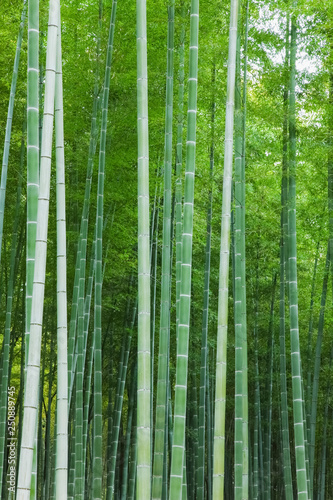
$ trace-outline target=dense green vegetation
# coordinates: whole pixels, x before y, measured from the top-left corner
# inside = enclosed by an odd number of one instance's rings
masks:
[[[330,1],[265,0],[218,2],[143,0],[60,1],[54,0],[1,1],[0,102],[0,150],[2,161],[0,196],[0,319],[3,333],[0,345],[0,498],[135,499],[274,499],[325,500],[333,489],[333,469],[330,458],[333,444],[331,370],[332,363],[333,157],[333,7]]]

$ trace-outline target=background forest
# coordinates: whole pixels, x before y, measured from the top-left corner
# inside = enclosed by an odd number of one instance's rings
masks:
[[[31,303],[27,297],[38,277],[31,268],[28,235],[37,198],[31,202],[27,180],[29,147],[38,151],[29,132],[34,125],[36,144],[52,140],[53,122],[48,126],[47,49],[59,75],[58,1],[2,0],[0,8],[0,151],[3,156],[0,195],[1,236],[0,287],[1,354],[0,463],[1,498],[153,499],[333,499],[332,327],[333,183],[332,131],[333,127],[333,5],[331,1],[241,0],[200,2],[200,17],[198,0],[182,1],[96,1],[62,0],[61,5],[61,31],[65,178],[66,201],[57,193],[56,158],[61,132],[53,138],[45,284],[43,303],[40,369],[36,370],[37,391],[26,382],[28,357]],[[227,161],[233,162],[233,181],[228,190],[231,202],[230,268],[221,266],[221,231],[222,191],[229,188],[225,178]],[[141,166],[147,144],[140,124],[145,116],[144,82],[144,11],[147,17],[149,164],[149,205],[139,205],[148,185],[148,163]],[[222,380],[216,360],[224,341],[217,339],[223,305],[227,315],[226,373]],[[20,467],[25,434],[33,441],[24,486],[20,486]],[[298,310],[300,386],[295,388],[294,318]],[[15,430],[15,493],[10,488],[10,449],[6,446]],[[38,51],[28,48],[28,30],[36,21],[36,11],[39,15]],[[36,395],[36,423],[24,428],[24,417],[28,422],[29,392]],[[59,330],[68,324],[66,360],[60,362]],[[59,306],[59,282],[67,274],[67,305]],[[233,159],[224,144],[235,116]],[[35,95],[27,83],[27,72],[36,58]],[[68,431],[65,448],[56,438],[60,421]],[[17,80],[12,120],[8,110],[13,78]],[[229,281],[229,295],[222,294],[221,280],[223,268]],[[62,218],[66,221],[65,240],[56,231]],[[226,389],[226,403],[220,407],[218,394],[222,386]],[[150,287],[138,282],[138,264],[140,275],[150,276]],[[193,238],[191,222],[182,202],[193,207]],[[149,322],[138,327],[146,307],[150,308]],[[139,433],[149,418],[149,440]],[[59,267],[59,240],[67,259]],[[55,109],[59,110],[60,83],[56,83]],[[237,44],[229,27],[233,21],[238,28]],[[190,200],[191,182],[195,166],[194,200]],[[152,356],[143,361],[148,351],[139,340],[149,344]],[[17,66],[17,38],[23,37]],[[35,153],[41,172],[47,163]],[[149,236],[143,249],[140,238],[145,231]],[[236,68],[235,89],[232,85],[232,67]],[[147,169],[138,185],[138,170]],[[189,328],[182,329],[186,310]],[[35,105],[40,115],[28,116]],[[296,165],[296,195],[292,192]],[[177,407],[184,429],[177,423]],[[303,456],[298,449],[302,434]],[[296,227],[292,220],[296,203]],[[182,355],[189,367],[181,367]],[[140,401],[146,390],[149,399]],[[198,36],[198,63],[195,57]]]

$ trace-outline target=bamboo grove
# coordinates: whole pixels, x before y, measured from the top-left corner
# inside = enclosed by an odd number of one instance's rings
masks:
[[[5,0],[1,3],[0,98],[0,138],[2,161],[0,192],[0,319],[2,326],[0,361],[0,499],[189,500],[325,500],[333,495],[333,407],[332,403],[333,317],[333,7],[329,1],[283,0],[230,0],[226,1],[172,0],[100,0],[93,2],[74,0]]]

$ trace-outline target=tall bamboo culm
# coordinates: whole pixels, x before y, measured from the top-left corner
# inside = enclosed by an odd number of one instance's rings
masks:
[[[39,28],[39,0],[28,0],[28,65],[27,88],[27,239],[26,262],[26,323],[25,327],[26,335],[25,347],[26,367],[28,358],[29,350],[30,320],[31,316],[34,269],[38,202],[39,180],[39,157],[40,153],[39,134]]]
[[[223,500],[224,496],[225,458],[225,421],[226,399],[226,368],[228,313],[228,292],[229,270],[230,240],[231,200],[232,178],[233,150],[234,106],[237,33],[238,11],[238,0],[231,0],[229,39],[226,116],[225,123],[225,141],[223,187],[220,256],[218,305],[218,320],[216,366],[214,436],[213,481],[213,500]]]
[[[10,263],[9,277],[7,289],[7,300],[6,309],[5,328],[2,346],[2,360],[1,383],[2,390],[0,398],[0,493],[3,486],[2,482],[4,469],[6,468],[4,459],[6,455],[5,451],[6,425],[8,421],[8,431],[14,429],[9,427],[10,419],[7,420],[7,409],[8,411],[8,418],[15,414],[15,405],[12,397],[10,398],[7,396],[13,396],[13,391],[9,389],[10,365],[10,352],[11,332],[12,328],[15,332],[15,326],[12,325],[13,304],[15,299],[15,283],[17,276],[17,255],[20,245],[18,238],[19,221],[21,204],[22,182],[22,173],[25,155],[24,154],[25,143],[22,136],[21,147],[21,156],[18,180],[17,195],[12,237],[11,240]],[[8,432],[9,436],[14,434]]]
[[[65,172],[64,143],[63,110],[62,59],[60,9],[59,10],[59,20],[57,42],[55,93],[55,130],[56,164],[57,230],[57,390],[56,433],[57,437],[56,448],[55,480],[56,488],[56,500],[67,498],[67,483],[68,475],[67,471],[68,457],[68,388],[67,365],[67,284],[66,261],[66,221]]]
[[[283,458],[284,485],[286,500],[292,500],[293,496],[291,466],[290,450],[289,427],[286,366],[285,326],[285,297],[287,285],[286,281],[288,220],[287,202],[288,186],[288,90],[287,79],[289,68],[289,28],[290,20],[287,14],[286,33],[285,85],[283,99],[284,110],[283,131],[282,173],[281,190],[281,228],[280,251],[280,294],[279,309],[280,327],[279,334],[280,356],[280,372],[281,404],[281,415]]]
[[[172,130],[173,108],[173,62],[174,40],[174,0],[171,0],[168,9],[167,61],[166,98],[165,133],[164,170],[163,225],[162,262],[161,293],[161,303],[158,365],[156,407],[156,416],[154,450],[153,479],[152,488],[152,498],[157,500],[162,497],[163,470],[164,463],[167,459],[164,453],[165,445],[165,433],[167,418],[168,358],[170,330],[170,286],[171,278],[170,274],[171,262],[171,207],[172,199],[171,194],[172,182]]]
[[[111,68],[117,1],[113,0],[112,5],[107,52],[103,94],[102,109],[102,116],[99,159],[97,204],[96,223],[96,238],[95,271],[94,338],[95,345],[94,354],[94,413],[93,478],[93,498],[97,500],[102,498],[102,477],[103,473],[102,456],[103,452],[102,439],[102,434],[103,430],[102,425],[102,283],[103,279],[102,262],[103,215],[104,186],[105,172],[105,157],[107,125],[109,93]]]
[[[187,123],[186,163],[185,174],[184,201],[182,242],[182,255],[178,333],[177,344],[176,375],[173,438],[171,457],[170,487],[169,496],[170,500],[180,500],[182,495],[182,486],[185,445],[185,431],[188,361],[189,327],[190,321],[191,285],[193,222],[195,165],[196,133],[197,93],[198,57],[199,11],[199,0],[191,0],[190,26],[189,71],[189,89]]]
[[[151,431],[150,426],[151,412],[150,407],[151,393],[151,352],[150,329],[150,258],[149,225],[149,157],[148,126],[148,92],[147,69],[147,37],[146,0],[137,0],[136,6],[137,22],[137,124],[138,146],[138,376],[137,399],[137,469],[136,490],[137,500],[144,500],[151,497]]]
[[[295,103],[296,57],[296,19],[294,13],[292,17],[291,34],[290,69],[289,125],[290,148],[289,163],[289,181],[288,204],[288,257],[289,291],[290,327],[291,349],[291,359],[293,402],[294,431],[295,445],[296,469],[297,488],[298,500],[308,500],[305,442],[303,411],[302,376],[299,336],[298,315],[298,306],[296,244],[296,126]],[[295,0],[292,7],[296,7]]]
[[[14,102],[19,64],[23,33],[26,15],[26,2],[24,2],[16,48],[13,72],[10,92],[6,126],[4,147],[3,152],[1,176],[0,191],[0,264],[1,262],[1,257],[4,217],[7,177],[11,134],[11,130],[13,118]],[[4,465],[5,433],[5,428],[7,412],[7,391],[3,390],[1,395],[0,414],[0,495],[2,490],[3,469]],[[7,306],[5,332],[3,346],[3,357],[1,379],[3,388],[7,386],[5,370],[5,363],[8,363],[7,356],[7,344],[9,340],[11,313],[11,299],[10,290],[7,291]],[[9,284],[12,282],[10,277]],[[0,295],[0,303],[1,301],[1,293]]]
[[[59,16],[59,0],[50,0],[46,69],[45,93],[41,161],[41,173],[38,204],[38,211],[36,241],[36,262],[33,287],[31,313],[31,335],[29,343],[29,350],[26,379],[26,389],[24,401],[24,411],[22,437],[18,475],[17,500],[28,499],[30,492],[30,483],[34,443],[36,427],[39,389],[39,382],[41,347],[41,336],[42,332],[46,263],[50,182],[54,111],[56,60],[56,51]]]
[[[211,225],[212,219],[212,205],[213,201],[212,190],[212,186],[214,163],[214,133],[215,111],[215,63],[212,72],[212,81],[213,93],[211,118],[212,134],[210,152],[210,185],[207,218],[206,247],[205,252],[204,296],[202,328],[201,351],[200,382],[199,409],[198,447],[198,455],[197,494],[198,500],[203,500],[205,493],[205,470],[206,416],[206,390],[208,370],[207,363],[207,346],[208,330],[209,308],[209,294],[210,272],[211,250],[211,239],[212,229]]]
[[[235,270],[235,395],[235,498],[248,498],[248,457],[247,376],[247,355],[246,302],[245,265],[245,122],[245,112],[242,108],[241,81],[241,63],[240,58],[241,40],[240,33],[238,33],[237,40],[236,71],[235,114],[235,219],[234,240]],[[244,71],[244,79],[243,102],[246,96],[246,71]]]

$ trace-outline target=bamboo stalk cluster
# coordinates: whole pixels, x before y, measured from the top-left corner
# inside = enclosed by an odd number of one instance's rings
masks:
[[[219,269],[213,278],[216,150],[219,109],[217,105],[220,81],[215,54],[211,67],[210,123],[207,164],[209,176],[205,238],[201,335],[197,336],[193,293],[196,191],[196,169],[199,129],[200,51],[199,0],[190,0],[189,33],[186,33],[186,4],[169,0],[166,34],[166,57],[164,159],[155,176],[150,164],[149,57],[149,19],[145,0],[136,1],[137,225],[135,254],[137,259],[124,285],[127,289],[121,334],[115,325],[115,314],[108,315],[108,300],[121,300],[106,277],[111,266],[107,251],[116,242],[105,243],[117,222],[118,199],[105,211],[108,152],[112,155],[113,141],[108,141],[109,116],[114,54],[119,58],[117,39],[117,0],[112,0],[106,50],[104,81],[100,84],[103,4],[99,3],[99,24],[96,37],[96,69],[82,213],[74,260],[72,301],[67,300],[68,245],[66,226],[66,176],[60,0],[50,0],[45,75],[42,93],[40,89],[39,30],[39,0],[30,0],[23,8],[17,43],[7,119],[0,190],[0,249],[9,247],[4,240],[5,199],[15,92],[26,11],[28,6],[28,49],[26,117],[27,133],[23,127],[16,202],[11,237],[6,296],[4,333],[1,356],[0,464],[0,498],[87,499],[220,500],[224,498],[268,500],[272,498],[324,499],[327,489],[331,380],[321,392],[320,378],[333,232],[332,154],[328,159],[328,189],[329,235],[320,304],[315,354],[312,362],[313,312],[318,255],[316,259],[311,296],[307,359],[301,357],[296,228],[296,66],[297,30],[296,3],[286,25],[281,161],[281,196],[279,268],[274,269],[269,289],[271,298],[265,338],[259,324],[260,303],[259,244],[258,237],[255,278],[247,274],[247,225],[245,201],[248,162],[247,147],[247,75],[249,32],[249,1],[230,1],[223,163],[222,204],[219,246]],[[8,392],[17,368],[13,349],[20,344],[20,379],[15,496],[6,488]],[[54,299],[52,307],[48,300],[49,231],[52,217],[56,220],[56,272],[53,278]],[[19,339],[13,339],[14,306],[23,308],[24,330]],[[318,447],[318,408],[325,393],[322,448]],[[174,119],[175,60],[178,64],[178,117]],[[53,217],[51,166],[55,159],[56,211]],[[41,143],[38,135],[42,94],[44,98]],[[276,302],[279,295],[279,342],[276,337]],[[26,212],[22,202],[22,181],[26,175]],[[217,301],[216,322],[210,320],[213,299]],[[25,255],[24,278],[18,279],[20,266]],[[216,297],[210,298],[213,279],[217,280]],[[95,153],[98,146],[98,171],[94,174]],[[180,39],[176,38],[176,22],[181,22]],[[258,346],[266,344],[264,363]],[[278,490],[273,472],[281,473]],[[253,303],[249,304],[248,291],[253,286]],[[45,320],[56,307],[56,319]],[[149,199],[154,178],[155,200]],[[96,182],[96,208],[91,192]],[[190,63],[185,71],[186,46]],[[125,192],[121,203],[129,203]],[[186,127],[186,148],[182,144]],[[183,115],[187,104],[186,126]]]

